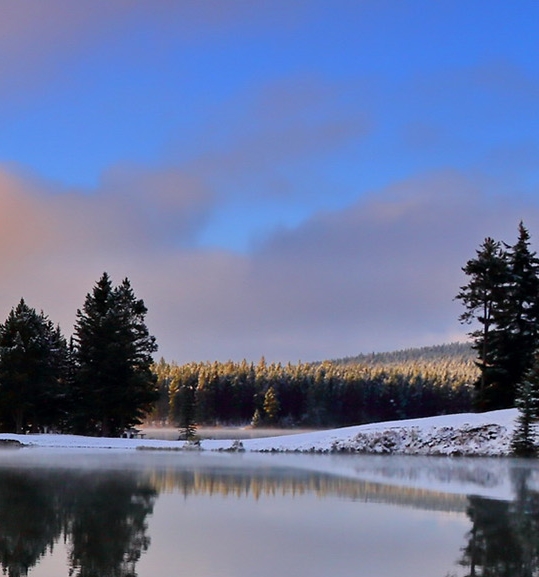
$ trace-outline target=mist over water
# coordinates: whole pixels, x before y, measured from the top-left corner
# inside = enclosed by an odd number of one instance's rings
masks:
[[[297,428],[293,429],[277,428],[264,428],[260,427],[254,428],[246,426],[247,427],[201,427],[197,428],[197,435],[202,439],[240,439],[263,438],[305,433],[314,429],[303,429]],[[147,439],[172,440],[177,440],[179,436],[179,428],[165,427],[146,426],[142,429]]]
[[[520,574],[521,565],[539,564],[539,494],[536,490],[539,468],[533,463],[499,459],[464,459],[306,455],[268,455],[97,450],[23,449],[0,452],[0,564],[8,576],[142,577],[188,574],[194,577],[268,577],[283,574],[314,577],[347,577],[352,574],[391,577],[469,576],[471,567],[489,569],[489,563],[509,568],[511,575]]]

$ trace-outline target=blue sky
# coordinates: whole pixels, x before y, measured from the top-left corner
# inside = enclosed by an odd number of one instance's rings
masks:
[[[76,0],[0,0],[0,263],[3,279],[0,310],[5,316],[21,297],[50,316],[69,335],[84,297],[105,269],[117,283],[127,275],[149,308],[148,323],[166,359],[179,361],[225,359],[311,360],[440,343],[465,338],[453,297],[464,280],[460,269],[487,235],[513,243],[522,218],[534,239],[539,232],[539,42],[536,31],[539,9],[537,2],[476,1],[292,0]]]

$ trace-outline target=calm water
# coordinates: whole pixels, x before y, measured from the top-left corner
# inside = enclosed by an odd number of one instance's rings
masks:
[[[523,577],[537,575],[539,564],[539,465],[515,460],[295,455],[283,455],[85,452],[26,449],[0,452],[0,561],[7,576],[75,577],[272,577],[290,575],[296,577],[458,577],[476,575]]]

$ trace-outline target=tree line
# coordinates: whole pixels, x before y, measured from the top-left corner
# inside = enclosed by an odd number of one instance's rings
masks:
[[[54,431],[91,435],[118,436],[125,430],[140,423],[157,398],[156,378],[152,370],[152,353],[156,351],[155,338],[149,334],[145,321],[147,310],[142,300],[136,298],[128,278],[114,288],[108,274],[104,273],[86,298],[83,306],[77,313],[73,336],[68,343],[60,329],[42,312],[38,312],[22,299],[10,312],[6,320],[0,327],[0,431],[16,433]]]
[[[460,364],[468,366],[475,360],[475,353],[470,343],[460,342],[453,342],[438,345],[410,348],[386,352],[380,352],[364,353],[351,357],[333,360],[333,362],[341,364],[393,365],[416,363],[432,363],[445,362],[449,361],[453,367],[458,367]]]
[[[477,369],[471,359],[465,362],[447,357],[434,360],[403,362],[386,365],[332,362],[287,364],[267,363],[263,358],[256,364],[244,361],[189,363],[181,365],[161,359],[154,367],[160,397],[150,417],[153,421],[178,425],[188,437],[194,430],[194,425],[240,424],[321,427],[353,425],[377,421],[421,417],[447,413],[468,412],[472,405],[472,384],[477,377]]]

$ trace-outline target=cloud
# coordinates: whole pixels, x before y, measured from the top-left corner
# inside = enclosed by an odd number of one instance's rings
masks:
[[[93,197],[75,192],[57,191],[5,168],[0,171],[0,265],[4,274],[0,310],[5,316],[22,296],[35,308],[42,309],[69,334],[85,296],[105,269],[117,283],[127,275],[149,308],[148,323],[161,346],[160,353],[178,361],[265,357],[284,361],[324,359],[371,351],[447,342],[466,331],[458,323],[459,305],[452,300],[464,280],[461,268],[487,235],[510,243],[516,240],[518,221],[523,218],[534,239],[539,232],[539,206],[528,198],[488,196],[485,182],[454,172],[441,172],[403,181],[356,201],[344,210],[320,212],[296,228],[276,230],[250,254],[196,248],[189,240],[212,205],[212,197],[200,184],[175,171],[131,171],[125,166],[104,178],[102,189]]]
[[[373,123],[368,113],[355,103],[352,107],[348,100],[358,89],[347,83],[336,83],[319,76],[298,74],[249,88],[231,100],[213,110],[199,140],[202,145],[198,148],[192,144],[188,160],[183,160],[184,149],[179,145],[174,161],[182,164],[185,170],[209,181],[225,185],[228,197],[239,196],[246,190],[249,196],[281,197],[293,194],[300,196],[306,192],[288,185],[287,180],[291,168],[301,171],[304,163],[309,162],[309,173],[316,171],[312,164],[326,164],[332,154],[366,140],[373,132]],[[316,192],[309,190],[311,197]]]
[[[5,170],[0,170],[0,257],[6,267],[24,258],[37,258],[44,254],[56,244],[57,222],[53,214],[49,212],[47,205],[38,184],[30,180],[24,181],[12,173]]]
[[[52,0],[46,3],[35,0],[30,0],[23,4],[16,2],[4,2],[2,6],[2,17],[0,21],[0,50],[3,56],[0,65],[0,87],[9,93],[18,92],[40,83],[48,82],[65,62],[79,53],[89,40],[106,32],[108,26],[114,21],[119,22],[126,9],[125,3],[121,0],[116,3],[105,2],[98,0],[92,4],[83,1],[74,3],[67,0]]]
[[[518,222],[523,217],[533,236],[539,225],[539,208],[536,204],[510,197],[492,198],[482,183],[458,173],[444,172],[402,182],[359,201],[345,210],[321,213],[295,229],[277,231],[251,254],[241,255],[217,251],[176,254],[174,267],[168,257],[155,259],[150,277],[158,277],[161,271],[167,271],[153,289],[142,280],[146,293],[154,295],[153,317],[166,343],[177,343],[173,358],[184,360],[205,360],[264,356],[280,360],[310,360],[343,356],[376,350],[387,350],[440,343],[464,337],[466,329],[458,324],[459,306],[453,299],[464,279],[461,269],[487,234],[508,242],[516,240]]]
[[[55,315],[66,331],[70,331],[76,308],[81,306],[84,296],[104,270],[115,272],[120,280],[135,266],[142,267],[160,253],[167,253],[189,244],[198,227],[203,225],[205,215],[211,206],[211,196],[200,183],[174,169],[150,170],[121,167],[110,171],[104,178],[101,188],[92,195],[77,191],[56,190],[48,184],[4,168],[0,169],[0,263],[3,273],[3,296],[0,310],[7,311],[23,296],[36,308],[50,308],[51,317]],[[64,306],[68,303],[72,306],[69,312]]]
[[[112,3],[108,0],[49,0],[45,3],[40,0],[27,0],[23,2],[3,2],[0,23],[0,85],[4,92],[14,93],[51,82],[58,74],[70,74],[72,62],[85,57],[89,50],[106,50],[110,53],[123,52],[122,41],[127,35],[140,41],[130,44],[130,51],[140,51],[141,56],[154,48],[166,54],[168,47],[180,41],[191,43],[232,31],[240,27],[248,29],[255,24],[292,28],[308,13],[307,3],[299,2],[292,6],[288,3],[284,12],[283,3],[260,1],[254,6],[252,2],[241,0],[225,4],[217,0],[161,0],[157,3],[152,0],[116,0]]]
[[[200,179],[174,167],[169,167],[154,169],[145,169],[138,166],[123,165],[114,167],[105,174],[97,195],[88,197],[89,201],[97,205],[97,209],[101,214],[102,204],[111,203],[113,218],[109,229],[114,229],[117,222],[123,219],[130,230],[128,236],[130,244],[140,239],[144,244],[153,243],[176,245],[189,243],[204,224],[214,205],[215,199],[212,190]]]

